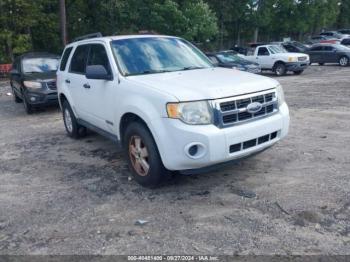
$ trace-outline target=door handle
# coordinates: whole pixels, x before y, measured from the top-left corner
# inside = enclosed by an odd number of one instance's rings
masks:
[[[86,83],[86,84],[83,85],[84,88],[89,89],[90,89],[90,85]]]
[[[70,80],[68,79],[67,79],[64,81],[68,84],[70,84]]]

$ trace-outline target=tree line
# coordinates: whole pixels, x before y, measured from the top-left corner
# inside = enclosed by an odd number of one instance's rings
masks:
[[[350,0],[66,0],[67,27],[68,41],[78,36],[94,32],[101,32],[105,35],[138,33],[142,31],[151,31],[156,33],[180,36],[197,44],[205,49],[219,49],[228,48],[236,44],[240,45],[254,41],[278,41],[285,37],[291,37],[297,40],[302,40],[311,35],[319,33],[322,29],[345,28],[350,28]],[[60,53],[64,47],[60,38],[59,5],[59,0],[0,0],[0,63],[11,62],[15,56],[27,51],[46,51]]]

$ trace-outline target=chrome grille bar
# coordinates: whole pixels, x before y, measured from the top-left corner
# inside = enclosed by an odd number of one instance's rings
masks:
[[[252,121],[266,117],[278,112],[278,102],[276,92],[275,90],[269,90],[265,91],[251,94],[228,98],[215,100],[213,103],[213,106],[215,110],[216,121],[216,125],[221,128],[223,128],[247,122]],[[248,105],[255,102],[260,102],[263,108],[258,112],[254,113],[250,113],[246,110]]]

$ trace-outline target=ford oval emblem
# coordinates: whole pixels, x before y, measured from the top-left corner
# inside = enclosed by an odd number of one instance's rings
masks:
[[[250,104],[247,107],[247,112],[251,113],[252,114],[259,112],[262,108],[263,107],[261,103],[257,102],[254,102]]]

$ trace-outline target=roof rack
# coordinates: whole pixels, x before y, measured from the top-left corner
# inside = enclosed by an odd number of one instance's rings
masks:
[[[93,33],[81,36],[74,39],[73,38],[73,42],[75,42],[87,39],[102,37],[103,36],[102,33],[98,32],[94,33]]]

